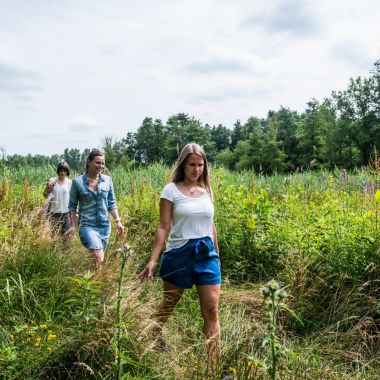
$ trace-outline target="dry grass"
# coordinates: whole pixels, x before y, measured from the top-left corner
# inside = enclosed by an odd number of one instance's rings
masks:
[[[104,266],[93,278],[101,282],[100,305],[94,329],[86,332],[77,331],[72,315],[59,316],[63,332],[67,335],[50,359],[51,373],[66,373],[75,378],[101,378],[99,374],[112,374],[113,353],[112,349],[115,327],[116,280],[120,265],[119,251],[128,239],[135,252],[129,257],[123,289],[124,297],[121,306],[123,321],[123,345],[125,357],[130,361],[123,366],[124,370],[133,376],[150,379],[215,379],[220,377],[221,368],[238,368],[238,374],[229,373],[231,379],[263,379],[263,370],[252,371],[244,378],[243,374],[252,354],[264,359],[267,355],[262,346],[262,338],[265,334],[267,318],[261,306],[261,286],[257,284],[233,285],[227,280],[223,283],[220,308],[220,316],[222,331],[221,364],[215,369],[208,360],[206,346],[201,332],[202,320],[195,291],[187,291],[174,313],[164,328],[164,335],[169,351],[161,352],[156,350],[154,332],[157,326],[153,316],[162,294],[160,280],[142,284],[136,277],[149,255],[152,238],[152,228],[138,223],[146,217],[142,214],[128,218],[136,223],[130,226],[126,238],[117,239],[113,233]],[[280,341],[291,351],[283,360],[279,378],[283,380],[297,379],[375,379],[379,378],[380,334],[379,319],[376,315],[380,281],[376,276],[376,272],[368,272],[368,277],[360,283],[351,284],[344,278],[338,280],[322,276],[322,272],[313,273],[310,258],[295,253],[289,256],[288,265],[292,274],[286,281],[289,285],[291,307],[302,312],[301,317],[307,317],[318,312],[322,319],[320,328],[307,331],[294,327],[294,319],[282,314],[278,330]],[[6,259],[8,268],[14,264],[14,276],[23,269],[23,261],[33,254],[48,255],[57,254],[55,278],[49,279],[51,288],[69,275],[82,276],[89,267],[91,259],[76,235],[72,241],[69,253],[65,251],[59,239],[51,234],[49,224],[39,213],[37,205],[40,200],[29,185],[25,185],[17,192],[11,183],[3,180],[0,186],[0,219],[2,232],[9,229],[11,233],[4,232],[0,240],[0,271]],[[26,315],[15,315],[15,324],[29,322],[35,311],[44,302],[35,295]],[[30,294],[37,294],[36,283],[30,280]],[[54,318],[54,312],[47,311],[48,318]]]

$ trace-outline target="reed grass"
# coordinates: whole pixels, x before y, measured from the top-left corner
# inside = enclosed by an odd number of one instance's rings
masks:
[[[90,258],[75,235],[68,251],[58,237],[51,234],[49,225],[37,210],[43,201],[42,194],[43,184],[54,172],[53,168],[11,171],[0,176],[0,377],[6,379],[92,379],[112,379],[115,373],[115,327],[119,328],[120,377],[124,379],[217,379],[223,376],[230,379],[265,379],[268,375],[265,365],[266,354],[261,343],[266,330],[266,318],[260,293],[263,282],[271,275],[288,288],[288,304],[302,319],[303,325],[279,312],[278,325],[278,340],[287,350],[286,359],[279,362],[277,370],[279,379],[375,379],[379,377],[380,330],[378,230],[376,204],[369,182],[378,187],[376,174],[359,171],[354,173],[336,172],[300,173],[267,177],[246,173],[235,174],[219,168],[213,171],[216,217],[220,241],[224,279],[220,310],[222,330],[221,363],[217,368],[207,361],[207,351],[201,331],[202,320],[195,290],[186,292],[163,331],[169,348],[165,353],[154,350],[154,332],[156,325],[153,315],[161,297],[161,285],[158,280],[148,284],[141,284],[136,277],[148,259],[158,218],[158,204],[160,189],[169,179],[167,169],[160,164],[148,168],[130,169],[116,168],[112,173],[122,218],[126,221],[127,237],[118,240],[113,230],[104,266],[94,279],[99,285],[92,311],[94,318],[88,328],[84,328],[73,305],[67,302],[77,291],[76,284],[69,277],[81,278],[90,266]],[[126,263],[123,281],[116,282],[121,265],[119,252],[127,242],[132,246],[133,252]],[[115,315],[120,315],[120,321],[115,322]]]

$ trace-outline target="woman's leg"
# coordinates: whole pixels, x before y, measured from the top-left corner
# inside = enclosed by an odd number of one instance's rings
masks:
[[[104,250],[102,249],[90,249],[90,251],[92,255],[94,260],[94,264],[92,269],[95,271],[99,269],[100,269],[102,262],[103,264],[104,258]]]
[[[161,325],[166,322],[169,317],[174,309],[176,305],[182,296],[184,289],[178,287],[173,284],[163,280],[163,299],[155,315],[157,320]]]
[[[220,348],[220,335],[219,312],[220,284],[216,285],[197,285],[197,290],[200,302],[201,311],[204,322],[204,326],[203,331],[207,340],[208,347],[211,358],[215,360],[219,360]]]
[[[155,312],[155,317],[158,322],[158,324],[153,331],[156,338],[155,344],[156,348],[165,349],[166,344],[162,337],[162,329],[163,325],[167,320],[171,314],[181,297],[183,293],[184,289],[176,286],[175,285],[163,280],[163,299],[156,313]]]

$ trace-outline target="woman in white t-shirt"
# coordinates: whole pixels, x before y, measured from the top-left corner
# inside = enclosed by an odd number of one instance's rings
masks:
[[[220,343],[220,329],[218,312],[220,292],[221,276],[218,245],[216,231],[213,220],[214,210],[207,159],[202,147],[193,143],[185,146],[180,155],[172,174],[172,182],[165,186],[161,194],[160,205],[160,221],[156,233],[150,261],[140,275],[141,279],[152,280],[154,270],[164,243],[168,235],[166,249],[161,259],[160,276],[163,280],[164,296],[156,315],[161,326],[167,320],[183,293],[184,289],[196,286],[200,302],[202,316],[204,320],[204,326],[203,330],[207,340],[210,355],[214,358],[218,358]],[[163,345],[162,334],[162,328],[160,328],[157,343]]]
[[[68,178],[70,173],[70,168],[66,161],[63,160],[59,162],[56,172],[57,171],[58,176],[50,178],[46,185],[43,195],[46,198],[50,197],[48,212],[49,217],[53,230],[63,236],[70,226],[70,221],[68,205],[69,203],[69,197],[72,181]]]

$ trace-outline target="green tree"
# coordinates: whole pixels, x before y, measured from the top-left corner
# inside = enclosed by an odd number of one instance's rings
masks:
[[[137,161],[138,156],[137,147],[136,137],[136,133],[132,132],[128,132],[126,136],[121,141],[122,147],[124,154],[124,156],[127,156],[130,160],[135,161]]]
[[[367,164],[374,151],[380,149],[380,125],[378,115],[377,117],[379,107],[376,98],[378,89],[377,78],[378,65],[374,74],[368,78],[363,78],[359,77],[355,79],[351,78],[348,86],[346,90],[337,92],[333,92],[332,96],[339,116],[349,127],[351,131],[350,137],[360,152],[361,156],[361,164]]]
[[[374,70],[372,71],[373,89],[374,100],[373,101],[374,105],[374,109],[377,119],[380,120],[380,60],[377,60],[374,64]]]
[[[307,109],[301,116],[301,120],[299,124],[297,132],[300,160],[300,164],[308,168],[316,167],[321,164],[321,152],[322,140],[319,115],[319,102],[314,99],[307,103]]]
[[[261,171],[266,172],[264,173],[282,172],[285,166],[285,162],[284,161],[286,156],[281,147],[281,142],[279,142],[277,138],[278,122],[274,114],[270,115],[272,116],[268,116],[266,132],[264,136],[263,141],[261,145],[260,155],[260,159]]]
[[[211,140],[211,129],[202,125],[200,121],[188,115],[189,114],[179,113],[181,114],[174,115],[169,118],[166,125],[167,127],[167,136],[165,154],[165,162],[169,164],[173,163],[178,157],[180,150],[188,143],[193,142],[203,146],[209,160],[212,161],[215,159],[216,151],[214,143]]]
[[[217,152],[218,152],[225,149],[230,147],[231,131],[226,127],[221,124],[217,125],[219,126],[213,126],[211,129],[211,141],[214,142],[215,147]]]
[[[222,166],[231,170],[233,170],[235,167],[236,162],[234,162],[234,153],[228,148],[227,148],[220,151],[216,154],[216,161],[215,159],[216,164]]]
[[[269,116],[273,121],[277,123],[277,139],[280,144],[282,152],[285,154],[284,161],[284,170],[294,170],[298,165],[298,147],[297,130],[300,118],[300,117],[296,111],[292,111],[288,108],[281,107],[280,110]]]
[[[105,154],[106,158],[106,166],[111,169],[122,162],[122,161],[126,155],[124,149],[124,145],[122,140],[120,141],[109,136],[105,136],[102,142],[102,148]]]
[[[247,157],[242,153],[240,162],[237,164],[237,168],[242,168],[242,164],[246,169],[253,169],[258,172],[262,172],[263,169],[262,164],[262,152],[264,141],[264,132],[265,126],[263,121],[255,117],[250,117],[244,125],[243,130],[243,136],[246,135],[246,140],[243,140],[248,142],[249,146],[248,156]],[[240,145],[240,151],[242,148],[246,145]],[[248,159],[249,160],[248,164],[243,163]]]
[[[164,156],[164,148],[167,135],[165,128],[162,123],[160,119],[156,119],[154,122],[152,118],[144,118],[142,125],[138,129],[135,137],[136,145],[135,147],[137,160],[142,163],[148,164],[153,162],[157,162],[163,160]]]
[[[76,170],[77,171],[81,170],[84,166],[84,162],[82,160],[82,155],[80,151],[76,148],[72,149],[66,148],[63,153],[62,157],[69,165],[72,170]]]
[[[243,126],[240,121],[241,120],[237,120],[234,125],[234,127],[231,133],[231,149],[234,149],[239,141],[246,140],[248,136],[246,134]]]

